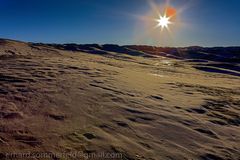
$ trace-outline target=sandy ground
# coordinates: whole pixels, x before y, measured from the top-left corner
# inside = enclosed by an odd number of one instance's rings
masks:
[[[1,44],[0,52],[5,54],[0,58],[0,159],[14,159],[19,158],[28,159],[90,159],[163,160],[172,159],[176,160],[189,159],[217,160],[226,159],[240,160],[240,77],[200,71],[192,67],[196,63],[164,58],[151,58],[135,57],[122,54],[111,53],[107,56],[97,55],[79,52],[63,51],[46,47],[29,47],[26,43],[12,42]],[[25,158],[21,155],[29,153],[47,153],[54,156],[48,157],[34,156]]]

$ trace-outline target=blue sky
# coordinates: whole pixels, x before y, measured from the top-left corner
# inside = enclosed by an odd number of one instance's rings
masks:
[[[142,33],[141,21],[132,15],[144,15],[151,10],[148,0],[60,0],[0,0],[0,37],[25,41],[53,43],[98,43],[102,44],[109,43],[113,43],[122,45],[127,44],[145,43],[154,45],[185,46],[197,45],[204,46],[233,46],[240,45],[240,0],[170,0],[170,4],[176,8],[186,8],[181,14],[181,19],[186,25],[177,31],[172,39],[173,42],[161,44],[161,42],[149,42],[150,37],[145,36],[145,41],[140,42],[136,42],[134,35]],[[166,3],[162,0],[154,0],[156,4]]]

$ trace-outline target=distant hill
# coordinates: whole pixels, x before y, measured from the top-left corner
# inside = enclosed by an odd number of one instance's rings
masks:
[[[100,45],[96,44],[84,44],[86,45],[79,44],[81,45],[75,44],[46,44],[46,45],[54,47],[58,49],[68,50],[75,51],[81,51],[96,54],[108,54],[109,52],[113,52],[121,54],[127,54],[133,56],[138,56],[151,57],[160,56],[177,59],[204,60],[222,62],[232,62],[239,63],[240,61],[240,47],[213,47],[211,48],[194,46],[192,47],[183,47],[179,48],[169,47],[161,47],[141,45],[132,45],[122,46],[111,44]],[[36,45],[40,45],[38,44],[33,44]]]
[[[240,47],[214,47],[210,48],[198,47],[188,47],[178,48],[162,47],[142,46],[127,46],[125,47],[130,48],[138,51],[142,51],[148,54],[162,56],[179,59],[199,59],[212,61],[229,62],[240,62]]]
[[[164,57],[187,60],[192,61],[199,61],[203,60],[208,61],[225,62],[240,63],[240,47],[211,47],[213,48],[205,47],[194,46],[188,47],[182,47],[178,48],[172,47],[161,47],[142,45],[131,45],[121,46],[113,44],[107,44],[103,45],[95,44],[73,44],[75,43],[67,44],[55,44],[33,43],[28,43],[17,41],[4,39],[0,39],[0,46],[2,46],[0,50],[1,51],[0,55],[7,54],[18,54],[14,52],[17,50],[21,54],[27,53],[31,50],[40,47],[44,47],[45,51],[49,49],[55,49],[71,51],[79,51],[88,53],[93,54],[108,55],[112,53],[125,54],[133,56],[152,57],[156,57],[160,56]],[[25,48],[23,52],[20,51],[23,46]]]

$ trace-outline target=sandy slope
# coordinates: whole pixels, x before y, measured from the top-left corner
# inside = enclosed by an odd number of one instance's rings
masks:
[[[203,72],[193,68],[194,62],[188,62],[164,58],[147,58],[124,55],[103,56],[78,52],[63,51],[48,47],[34,47],[24,43],[8,41],[1,42],[0,77],[0,159],[12,159],[7,153],[47,152],[52,154],[61,153],[73,153],[77,152],[86,153],[121,153],[121,159],[147,159],[151,160],[170,159],[207,159],[211,160],[226,159],[240,159],[240,77],[214,73]],[[57,156],[47,159],[85,159],[79,154],[77,158],[73,156],[67,157]],[[95,157],[95,159],[108,159],[106,158]]]

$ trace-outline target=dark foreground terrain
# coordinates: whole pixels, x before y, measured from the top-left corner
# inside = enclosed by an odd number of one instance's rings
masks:
[[[178,160],[187,159],[220,160],[231,159],[236,160],[240,159],[240,83],[239,48],[203,48],[199,47],[181,48],[157,48],[145,46],[126,46],[122,47],[114,45],[80,45],[70,44],[66,45],[26,43],[1,39],[0,44],[0,159],[102,159],[147,160],[173,159]]]

